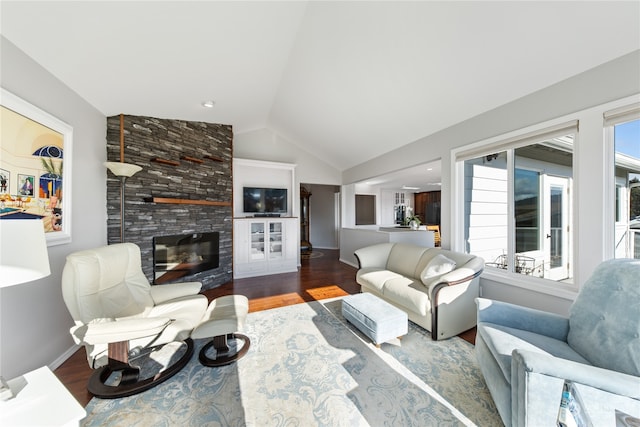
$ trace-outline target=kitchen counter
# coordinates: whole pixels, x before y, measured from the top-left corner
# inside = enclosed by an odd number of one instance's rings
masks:
[[[426,231],[426,228],[423,226],[421,227],[417,230],[413,230],[408,226],[380,226],[379,228],[378,226],[378,231],[387,232],[409,232],[422,231]]]

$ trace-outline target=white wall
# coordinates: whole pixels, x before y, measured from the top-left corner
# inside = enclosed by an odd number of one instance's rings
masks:
[[[233,158],[239,158],[289,163],[296,164],[296,178],[298,183],[334,185],[341,185],[341,172],[308,152],[302,149],[294,143],[283,138],[269,129],[262,129],[249,132],[234,134],[233,149]]]
[[[347,185],[343,185],[341,188],[341,225],[343,228],[348,227],[355,227],[355,205],[356,185],[352,183]],[[342,235],[341,238],[342,241]]]
[[[576,145],[575,194],[577,216],[574,246],[576,250],[575,281],[580,284],[589,277],[594,267],[609,256],[606,252],[608,238],[603,227],[606,215],[605,210],[611,206],[606,187],[607,160],[605,147],[603,143],[602,110],[594,107],[607,103],[633,96],[637,99],[640,92],[640,50],[627,55],[500,107],[421,139],[408,145],[344,171],[343,183],[347,189],[352,183],[415,165],[417,161],[426,161],[442,157],[442,247],[456,249],[457,232],[452,221],[455,216],[452,210],[454,193],[461,188],[454,189],[451,150],[571,114],[580,120],[580,136]],[[553,295],[532,292],[533,296],[526,301],[531,305],[554,307],[562,312],[566,309],[572,297],[568,295]],[[508,300],[513,289],[498,282],[494,282],[485,296]],[[345,213],[342,218],[348,218],[349,214]]]
[[[67,254],[74,251],[106,244],[106,169],[101,165],[106,159],[106,118],[99,112],[4,38],[0,36],[0,86],[73,127],[72,224],[72,243],[48,247],[52,274],[41,280],[0,290],[0,371],[4,377],[11,378],[44,365],[54,368],[67,356],[73,345],[69,332],[73,322],[62,300],[60,278]]]
[[[394,209],[395,203],[395,191],[384,190],[380,192],[380,211],[378,216],[380,225],[395,225],[395,213]]]
[[[313,248],[334,249],[338,249],[337,228],[335,214],[335,193],[339,192],[339,187],[327,185],[310,185],[312,195],[309,200],[310,210],[310,240]]]

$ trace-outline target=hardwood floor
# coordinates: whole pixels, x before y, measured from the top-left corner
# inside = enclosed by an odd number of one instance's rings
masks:
[[[202,292],[210,301],[220,296],[238,294],[248,296],[250,303],[249,312],[259,311],[311,301],[359,293],[360,287],[355,281],[356,269],[338,261],[339,251],[314,249],[311,258],[301,260],[302,267],[298,272],[234,280],[222,286]],[[86,389],[88,379],[92,372],[87,363],[85,349],[81,348],[53,372],[81,404],[85,406],[93,397]],[[473,344],[475,340],[475,328],[460,335],[460,336]]]

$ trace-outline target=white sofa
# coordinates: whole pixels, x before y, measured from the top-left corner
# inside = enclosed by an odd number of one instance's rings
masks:
[[[409,319],[415,323],[430,331],[434,340],[450,338],[475,326],[477,321],[475,298],[479,296],[479,277],[484,267],[484,261],[476,256],[437,248],[429,248],[400,243],[383,243],[362,248],[354,251],[360,267],[355,276],[357,283],[361,285],[362,292],[369,292],[407,312]]]

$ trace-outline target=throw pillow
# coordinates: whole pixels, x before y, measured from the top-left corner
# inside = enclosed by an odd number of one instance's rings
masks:
[[[448,258],[445,255],[439,254],[432,259],[428,263],[420,275],[420,278],[423,284],[428,287],[440,278],[440,277],[456,268],[456,262]]]

